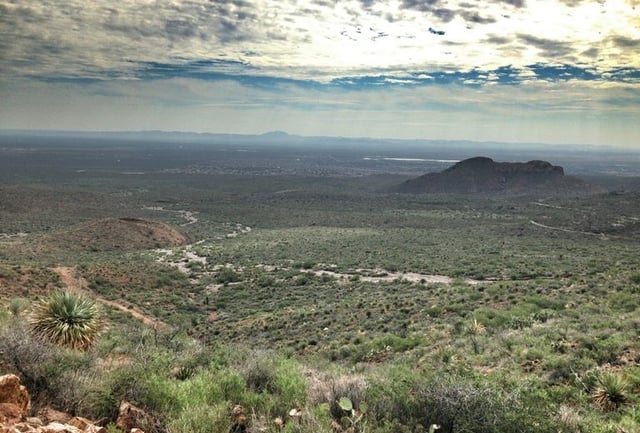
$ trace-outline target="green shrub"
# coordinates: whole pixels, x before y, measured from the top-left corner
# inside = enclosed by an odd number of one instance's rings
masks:
[[[196,402],[188,406],[175,417],[168,424],[169,431],[184,433],[200,433],[223,432],[228,431],[230,424],[229,409],[224,403],[212,405]]]
[[[429,378],[406,371],[393,374],[385,380],[372,384],[367,400],[372,416],[381,424],[396,422],[411,429],[417,425],[428,426],[435,424],[441,425],[444,432],[496,433],[552,432],[551,423],[547,420],[546,411],[539,403],[534,405],[517,391],[506,391],[486,382],[479,382],[456,376],[440,375]]]
[[[8,310],[12,317],[16,317],[20,316],[23,311],[27,308],[28,304],[28,303],[25,299],[21,298],[12,298],[9,303]]]
[[[241,279],[240,275],[235,271],[231,268],[225,267],[219,271],[215,278],[216,282],[220,284],[226,284],[240,281]]]

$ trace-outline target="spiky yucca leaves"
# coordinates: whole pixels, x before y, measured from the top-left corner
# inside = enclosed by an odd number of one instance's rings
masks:
[[[598,408],[605,412],[614,411],[627,401],[627,382],[619,375],[607,372],[603,372],[598,378],[598,387],[593,391],[592,396],[593,401]]]
[[[479,322],[474,318],[472,323],[470,327],[470,332],[472,335],[476,335],[476,336],[485,334],[486,330],[486,328],[483,324]]]
[[[94,343],[95,339],[104,328],[104,322],[101,317],[98,307],[92,299],[77,293],[59,290],[52,293],[48,298],[41,301],[34,307],[30,322],[31,327],[35,334],[44,338],[53,343],[79,350],[86,350]]]

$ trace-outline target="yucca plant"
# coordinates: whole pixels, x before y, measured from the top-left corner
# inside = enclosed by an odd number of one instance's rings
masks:
[[[479,354],[482,350],[482,348],[479,339],[481,335],[485,334],[486,330],[485,326],[474,318],[469,328],[470,336],[473,348],[475,354]]]
[[[619,375],[608,372],[603,372],[598,378],[598,385],[592,394],[593,401],[598,408],[605,412],[614,411],[627,401],[627,392],[628,386],[626,381]]]
[[[86,350],[94,343],[95,339],[104,328],[104,322],[101,317],[99,309],[95,301],[81,294],[68,291],[59,290],[54,292],[47,298],[37,303],[33,310],[30,320],[31,328],[35,334],[53,343],[78,350]]]

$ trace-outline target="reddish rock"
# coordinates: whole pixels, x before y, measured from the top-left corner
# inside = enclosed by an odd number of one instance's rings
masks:
[[[150,425],[150,419],[149,415],[141,409],[128,402],[122,401],[119,410],[119,415],[116,422],[117,427],[126,432],[131,432],[132,429],[140,429]]]
[[[11,425],[22,420],[24,414],[19,406],[11,403],[0,403],[0,422],[4,425]]]
[[[65,413],[49,408],[43,408],[38,413],[38,417],[25,417],[30,405],[30,397],[25,387],[21,385],[18,377],[14,375],[0,376],[0,433],[107,433],[106,428],[95,425],[87,419],[79,417],[72,417]]]
[[[20,412],[20,419],[25,417],[30,407],[30,397],[25,387],[20,382],[20,380],[17,375],[9,374],[0,377],[0,403],[8,403],[16,406]]]
[[[45,424],[53,422],[57,422],[63,424],[67,423],[73,418],[69,414],[53,409],[49,407],[41,408],[37,413],[37,417]]]
[[[90,420],[80,417],[75,417],[68,421],[68,424],[81,430],[85,433],[105,433],[107,432],[106,428],[94,425]]]

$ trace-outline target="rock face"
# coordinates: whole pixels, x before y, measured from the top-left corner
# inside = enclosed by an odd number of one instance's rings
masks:
[[[415,193],[506,193],[555,192],[587,192],[590,188],[585,182],[579,179],[565,175],[562,167],[553,165],[548,162],[536,160],[524,163],[516,162],[496,162],[486,157],[475,157],[461,161],[439,173],[430,173],[407,181],[397,187],[396,192]]]
[[[17,376],[11,374],[0,376],[0,433],[107,433],[106,428],[98,426],[91,421],[81,417],[73,417],[65,413],[48,408],[41,409],[38,413],[38,417],[27,417],[30,407],[30,395]],[[131,429],[126,432],[145,433],[140,429]]]

